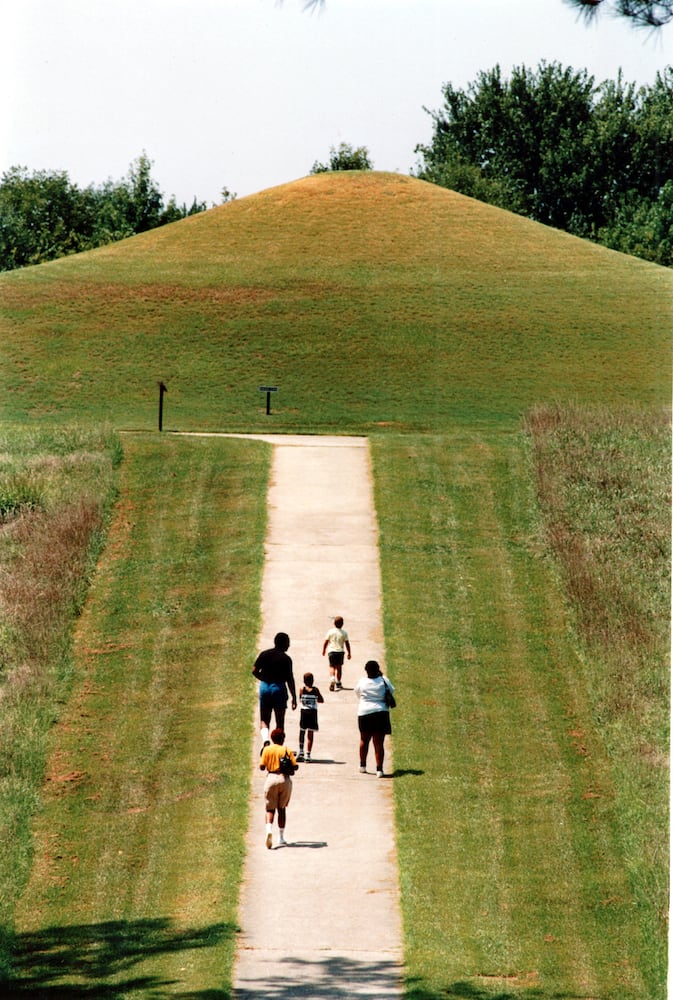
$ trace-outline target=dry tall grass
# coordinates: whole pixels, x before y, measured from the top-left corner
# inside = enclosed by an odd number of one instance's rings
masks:
[[[18,678],[27,674],[41,688],[47,684],[56,647],[60,644],[60,633],[70,625],[73,611],[80,607],[85,592],[86,571],[89,561],[90,541],[102,528],[102,508],[100,499],[86,496],[52,512],[32,511],[21,514],[15,521],[4,526],[15,555],[4,568],[1,579],[0,606],[3,620],[13,636],[13,665],[0,690],[0,699],[7,700],[15,687],[26,687]]]
[[[668,793],[669,785],[671,497],[670,412],[612,411],[550,406],[537,408],[527,419],[526,428],[531,436],[538,495],[543,514],[546,540],[557,561],[576,624],[579,647],[593,701],[596,728],[602,735],[613,765],[623,846],[646,940],[666,940],[668,909]]]
[[[565,584],[573,601],[583,634],[593,644],[602,648],[611,659],[623,655],[628,663],[633,655],[657,655],[668,642],[668,599],[670,580],[670,415],[664,412],[590,410],[557,406],[536,408],[527,418],[526,425],[534,444],[538,496],[547,517],[547,538],[562,567]],[[621,678],[628,685],[629,675]]]
[[[98,454],[79,451],[79,435],[73,436],[70,453],[61,439],[57,447],[61,454],[53,454],[54,441],[29,441],[16,434],[0,456],[0,491],[4,497],[19,497],[17,504],[7,501],[0,523],[0,901],[0,981],[7,963],[3,945],[11,936],[13,907],[29,873],[31,858],[30,820],[39,803],[39,789],[43,778],[47,738],[50,727],[67,692],[72,666],[70,653],[72,622],[83,605],[91,573],[103,539],[107,512],[113,497],[113,468],[116,458],[102,438],[93,433],[86,445],[100,448]],[[27,491],[20,485],[30,481],[31,503],[20,501]]]

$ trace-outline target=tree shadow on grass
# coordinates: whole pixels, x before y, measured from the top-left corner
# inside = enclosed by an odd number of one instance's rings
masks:
[[[179,983],[153,975],[133,975],[134,966],[158,956],[212,947],[235,935],[237,928],[232,924],[222,923],[196,929],[178,929],[171,919],[157,918],[48,928],[30,933],[14,935],[12,942],[12,969],[10,978],[0,982],[0,996],[6,1000],[120,1000],[131,995],[156,1000],[231,1000],[231,991],[221,989],[179,992]]]
[[[593,993],[579,993],[554,990],[550,992],[537,986],[495,989],[483,989],[480,985],[467,981],[457,981],[439,989],[432,989],[422,986],[419,981],[408,980],[405,1000],[610,1000],[607,996],[597,995]]]

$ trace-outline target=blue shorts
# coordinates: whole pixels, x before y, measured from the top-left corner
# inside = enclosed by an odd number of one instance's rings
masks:
[[[288,698],[287,689],[285,684],[281,685],[260,681],[259,688],[259,693],[260,713],[266,718],[270,719],[272,711],[282,710],[286,709]]]

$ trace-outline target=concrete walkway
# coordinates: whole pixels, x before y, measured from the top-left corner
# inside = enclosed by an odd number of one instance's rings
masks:
[[[263,583],[260,649],[270,646],[277,630],[289,633],[297,691],[305,671],[311,670],[324,696],[311,764],[302,764],[293,781],[293,794],[287,816],[287,847],[278,847],[276,825],[273,850],[266,849],[263,795],[264,772],[259,771],[258,711],[255,704],[255,738],[252,750],[253,789],[240,913],[241,929],[234,978],[234,996],[240,1000],[275,998],[282,1000],[370,997],[385,1000],[401,997],[402,951],[391,777],[376,779],[372,747],[367,774],[359,774],[355,684],[367,659],[378,659],[384,667],[377,529],[372,495],[368,445],[365,438],[297,437],[265,437],[274,444],[269,497],[269,522]],[[344,666],[344,691],[330,693],[327,657],[321,657],[324,636],[336,614],[343,615],[354,655]],[[288,707],[286,726],[289,746],[297,748],[299,712]],[[387,737],[385,773],[392,775],[391,745]]]

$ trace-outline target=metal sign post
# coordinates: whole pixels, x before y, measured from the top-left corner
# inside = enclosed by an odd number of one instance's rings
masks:
[[[160,392],[159,401],[159,409],[158,428],[160,432],[162,431],[163,419],[163,397],[165,392],[167,392],[167,388],[164,383],[161,381],[158,383]]]
[[[258,391],[266,393],[266,414],[269,415],[271,411],[270,408],[270,403],[271,393],[279,391],[277,386],[260,386]]]

